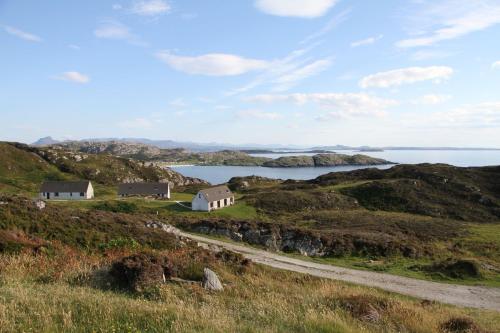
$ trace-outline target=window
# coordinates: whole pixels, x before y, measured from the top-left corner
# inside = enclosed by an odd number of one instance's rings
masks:
[[[72,192],[70,192],[70,197],[72,197]]]
[[[201,200],[201,194],[198,194],[198,196]]]
[[[59,192],[55,192],[55,197],[59,197]]]
[[[84,196],[84,192],[80,192],[80,197],[83,197]]]

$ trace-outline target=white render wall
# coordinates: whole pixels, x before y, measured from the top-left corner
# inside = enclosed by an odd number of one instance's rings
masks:
[[[210,211],[209,207],[209,203],[208,203],[203,195],[200,196],[198,193],[193,199],[192,202],[192,210],[195,211]]]
[[[220,204],[220,206],[217,205],[217,201],[212,202],[213,206],[211,207],[209,203],[210,202],[207,202],[204,196],[198,193],[193,199],[192,202],[192,210],[195,211],[209,211],[219,209],[224,207],[233,205],[234,203],[234,197],[227,198],[227,204],[224,204],[224,199],[219,200]]]
[[[50,192],[50,200],[86,200],[94,198],[94,192],[93,188],[91,184],[90,183],[88,188],[86,192],[84,192],[84,196],[80,196],[80,192],[59,192],[59,196],[55,197],[55,192]],[[45,194],[41,192],[39,195],[40,199],[44,199],[47,200],[46,193]]]

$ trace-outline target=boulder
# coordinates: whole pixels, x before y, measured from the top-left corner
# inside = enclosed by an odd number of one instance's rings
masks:
[[[46,203],[42,200],[36,200],[34,203],[36,207],[40,210],[42,210],[46,207]]]
[[[223,289],[222,283],[220,281],[216,273],[209,269],[210,268],[205,268],[204,271],[202,283],[203,288],[213,291],[222,291]]]

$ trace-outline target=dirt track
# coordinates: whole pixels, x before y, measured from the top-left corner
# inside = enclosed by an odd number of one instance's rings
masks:
[[[500,288],[457,285],[432,282],[387,274],[339,267],[330,265],[320,264],[284,256],[278,254],[249,247],[207,238],[197,235],[181,232],[183,236],[202,243],[216,245],[241,254],[255,262],[276,268],[312,275],[318,277],[344,281],[377,288],[419,298],[431,300],[458,306],[488,309],[500,311]]]

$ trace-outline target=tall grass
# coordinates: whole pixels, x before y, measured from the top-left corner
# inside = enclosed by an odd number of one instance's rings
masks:
[[[215,264],[212,268],[216,270],[225,285],[225,291],[218,293],[209,293],[196,284],[168,283],[152,289],[144,294],[132,294],[113,289],[105,273],[107,265],[127,252],[110,252],[105,255],[91,255],[65,248],[52,256],[25,254],[10,256],[0,254],[0,332],[353,332],[440,332],[441,324],[453,317],[469,316],[485,329],[493,331],[500,326],[500,315],[494,312],[460,309],[433,303],[423,304],[419,301],[367,288],[314,278],[289,272],[283,272],[255,265],[240,275],[224,264]]]

